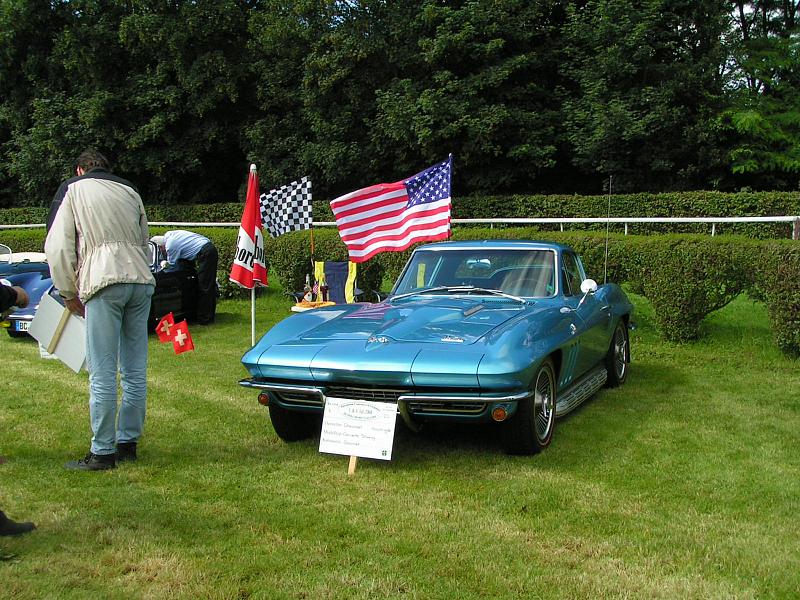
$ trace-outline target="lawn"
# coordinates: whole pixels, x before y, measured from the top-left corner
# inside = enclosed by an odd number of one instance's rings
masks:
[[[0,598],[32,598],[797,598],[800,580],[800,364],[781,355],[771,340],[765,308],[743,297],[708,318],[701,341],[684,346],[665,343],[655,335],[648,302],[636,296],[638,326],[632,334],[633,361],[626,386],[602,392],[557,425],[552,447],[536,457],[506,457],[490,428],[432,428],[414,435],[399,427],[392,462],[361,460],[355,477],[347,478],[347,458],[317,453],[318,440],[287,444],[277,438],[254,392],[236,384],[246,374],[239,361],[250,340],[248,301],[221,301],[217,325],[191,328],[197,351],[178,356],[151,337],[148,417],[138,462],[100,473],[69,472],[62,465],[88,451],[87,380],[54,361],[41,360],[35,344],[0,334],[0,349],[4,359],[0,424],[0,507],[13,518],[36,521],[38,530],[21,538],[0,538]],[[275,288],[257,299],[258,330],[289,314],[287,302]]]

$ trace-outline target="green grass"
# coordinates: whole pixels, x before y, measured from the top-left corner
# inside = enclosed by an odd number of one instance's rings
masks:
[[[87,380],[54,361],[40,360],[35,344],[0,335],[3,364],[0,434],[0,507],[14,518],[35,520],[39,530],[22,538],[0,538],[0,598],[740,598],[796,598],[800,587],[800,370],[797,362],[783,357],[772,342],[764,307],[742,298],[708,318],[703,341],[680,347],[657,339],[648,304],[636,296],[638,328],[632,335],[633,362],[626,386],[602,392],[558,424],[552,446],[537,457],[506,457],[491,429],[434,427],[416,436],[399,429],[391,462],[361,460],[354,478],[347,478],[347,458],[317,453],[318,440],[286,445],[277,438],[255,394],[236,385],[246,374],[239,361],[250,340],[248,301],[222,301],[216,326],[191,328],[197,351],[180,356],[151,338],[148,416],[138,462],[100,473],[69,472],[61,466],[88,450]],[[258,331],[290,313],[277,288],[258,298]]]

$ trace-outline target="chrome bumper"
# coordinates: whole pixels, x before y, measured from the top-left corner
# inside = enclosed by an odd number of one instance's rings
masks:
[[[405,391],[389,390],[392,398],[387,398],[382,390],[365,390],[361,388],[349,388],[355,390],[373,392],[381,398],[369,398],[356,394],[352,399],[359,399],[389,402],[395,400],[398,406],[398,412],[412,429],[416,428],[413,417],[442,416],[473,418],[484,415],[489,405],[508,404],[512,413],[517,402],[533,396],[534,392],[530,391],[507,395],[481,395],[427,394],[415,394]],[[326,394],[326,387],[271,383],[250,379],[241,379],[238,384],[245,387],[273,392],[278,395],[280,403],[298,408],[324,408],[327,396],[350,398],[350,394],[339,392]],[[297,396],[305,396],[308,400],[297,399]]]

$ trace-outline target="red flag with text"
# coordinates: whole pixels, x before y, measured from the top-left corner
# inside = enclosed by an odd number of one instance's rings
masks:
[[[264,258],[264,242],[259,197],[259,184],[256,166],[251,164],[245,204],[237,241],[237,247],[229,280],[245,288],[251,289],[256,285],[268,285],[267,274]]]

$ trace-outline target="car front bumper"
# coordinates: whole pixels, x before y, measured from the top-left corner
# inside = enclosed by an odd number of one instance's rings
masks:
[[[274,402],[285,409],[301,412],[323,412],[327,397],[331,397],[378,402],[397,403],[399,413],[409,427],[413,428],[420,422],[428,420],[464,422],[484,422],[492,420],[494,409],[503,408],[507,417],[513,416],[519,401],[530,397],[534,393],[529,391],[513,394],[491,393],[458,393],[451,391],[442,391],[335,386],[323,386],[270,382],[253,378],[239,380],[241,386],[269,392],[269,402]]]

